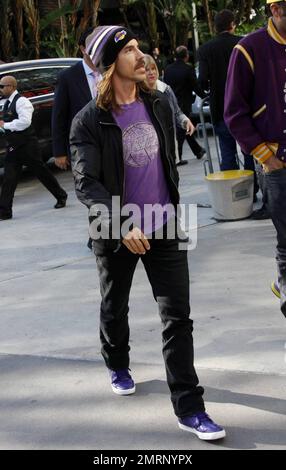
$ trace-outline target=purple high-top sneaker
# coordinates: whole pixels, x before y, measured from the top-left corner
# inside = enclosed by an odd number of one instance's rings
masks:
[[[178,424],[181,429],[191,432],[197,435],[199,439],[206,440],[214,440],[224,438],[226,434],[224,429],[220,426],[213,422],[208,415],[204,412],[199,412],[189,416],[184,417],[179,419]]]
[[[134,382],[130,374],[129,373],[129,369],[125,369],[119,370],[114,371],[109,369],[109,371],[111,378],[111,386],[114,393],[120,395],[129,395],[135,393],[135,389],[136,389]]]

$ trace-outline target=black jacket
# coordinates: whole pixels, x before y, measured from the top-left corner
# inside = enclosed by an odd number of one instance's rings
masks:
[[[179,106],[185,115],[189,116],[191,112],[193,100],[193,92],[202,98],[205,96],[199,84],[194,71],[193,67],[189,64],[185,63],[182,59],[177,59],[174,63],[170,65],[166,68],[164,76],[164,80],[173,90],[176,96]]]
[[[81,61],[61,73],[60,72],[55,93],[52,116],[52,128],[53,150],[53,156],[57,157],[65,155],[69,155],[69,134],[72,120],[74,117],[92,98],[86,75]]]
[[[117,207],[115,214],[112,205],[112,196],[119,196],[122,204],[124,185],[124,169],[122,135],[120,127],[116,124],[110,111],[105,111],[96,107],[93,100],[79,112],[73,120],[70,136],[72,166],[75,183],[76,194],[80,201],[90,209],[91,221],[94,217],[111,230],[111,218],[120,218],[120,227],[124,220],[120,214],[120,207]],[[159,139],[161,156],[166,179],[169,188],[171,200],[176,207],[179,202],[178,181],[178,174],[175,163],[175,149],[174,132],[172,112],[167,99],[162,93],[157,91],[150,93],[141,93],[141,97],[149,114]],[[110,241],[104,240],[98,240],[98,249],[117,249],[119,240],[113,233]],[[101,207],[97,210],[98,204],[102,204],[109,209],[105,212]]]
[[[242,38],[227,32],[224,32],[200,47],[198,51],[199,67],[199,82],[201,87],[205,90],[210,90],[210,105],[213,121],[215,124],[223,119],[224,107],[224,97],[228,66],[231,54],[234,47],[239,41]]]

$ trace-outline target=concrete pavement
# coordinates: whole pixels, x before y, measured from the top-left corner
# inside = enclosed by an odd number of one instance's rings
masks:
[[[112,394],[107,374],[101,358],[98,335],[99,287],[94,257],[87,248],[87,211],[75,198],[71,173],[56,173],[69,194],[67,208],[59,210],[53,210],[54,200],[38,181],[27,177],[20,183],[15,199],[13,220],[0,222],[0,293],[1,299],[0,362],[1,385],[0,392],[0,449],[234,449],[285,449],[286,435],[286,401],[285,320],[279,310],[278,300],[272,295],[269,286],[276,273],[274,256],[275,234],[271,221],[245,221],[218,223],[212,219],[211,208],[199,208],[198,247],[189,253],[196,364],[201,383],[206,389],[207,408],[211,416],[226,427],[227,437],[221,443],[212,444],[199,441],[194,435],[179,430],[170,404],[161,352],[161,328],[156,306],[142,264],[138,265],[131,294],[130,311],[132,372],[137,383],[136,396],[119,397]],[[182,201],[207,205],[209,201],[202,166],[185,147],[185,158],[189,158],[189,164],[180,168]]]

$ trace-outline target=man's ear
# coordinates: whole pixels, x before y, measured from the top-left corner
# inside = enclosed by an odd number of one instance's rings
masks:
[[[233,22],[231,22],[231,30],[235,30],[236,26],[236,24],[233,20]]]

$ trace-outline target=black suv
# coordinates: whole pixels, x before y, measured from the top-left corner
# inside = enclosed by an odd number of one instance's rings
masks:
[[[53,59],[44,59],[1,64],[0,67],[0,79],[5,75],[11,75],[15,77],[18,83],[18,91],[24,96],[29,98],[34,107],[33,119],[33,123],[42,152],[42,156],[45,162],[52,156],[51,127],[51,114],[54,97],[54,91],[58,75],[61,71],[75,64],[82,59],[72,58],[57,58]],[[0,167],[3,167],[5,152],[5,137],[0,135]],[[1,110],[5,101],[0,100],[0,121],[2,116]]]

